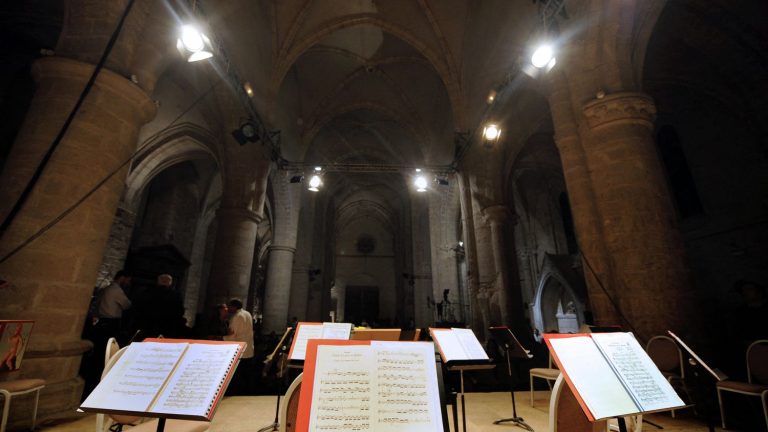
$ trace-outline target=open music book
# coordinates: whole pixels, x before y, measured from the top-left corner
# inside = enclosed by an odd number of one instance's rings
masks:
[[[327,322],[323,323],[299,322],[296,330],[288,356],[288,360],[304,360],[306,351],[307,342],[311,339],[328,339],[349,340],[352,326],[352,323],[331,323]]]
[[[479,341],[471,329],[455,328],[448,329],[442,328],[429,328],[430,335],[438,347],[443,363],[462,361],[490,360]]]
[[[396,432],[443,432],[443,423],[433,344],[422,342],[311,340],[308,345],[296,424],[296,432],[317,432],[333,430],[346,431]]]
[[[81,406],[82,411],[115,414],[123,414],[210,421],[217,405],[227,386],[237,365],[238,360],[246,345],[242,342],[190,341],[167,339],[149,339],[144,342],[131,344]]]
[[[685,405],[631,333],[597,333],[593,334],[545,334],[544,338],[563,376],[590,421],[677,408]]]

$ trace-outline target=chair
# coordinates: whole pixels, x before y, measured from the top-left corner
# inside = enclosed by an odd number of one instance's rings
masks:
[[[716,386],[722,422],[722,428],[726,430],[726,420],[722,396],[723,391],[738,393],[750,396],[756,396],[761,398],[766,425],[768,428],[768,339],[754,341],[748,348],[746,354],[747,374],[748,382],[743,382],[727,380],[717,382]]]
[[[279,411],[279,432],[293,432],[295,431],[301,385],[303,377],[303,372],[296,377],[287,390],[283,399],[283,403],[280,404]]]
[[[45,381],[41,379],[21,379],[17,380],[5,381],[0,382],[0,394],[3,398],[4,404],[2,415],[2,420],[0,423],[0,432],[5,432],[10,409],[11,401],[12,397],[34,392],[35,394],[35,399],[32,411],[32,421],[31,430],[34,430],[36,420],[40,391],[45,385]]]
[[[534,377],[541,378],[545,379],[550,390],[552,390],[552,386],[550,381],[555,381],[560,376],[560,372],[558,368],[553,367],[553,363],[551,353],[548,360],[548,368],[534,368],[530,369],[529,373],[530,381],[530,404],[533,408],[534,404],[534,392],[533,379]]]
[[[681,350],[672,338],[664,335],[651,337],[646,346],[646,352],[660,371],[671,385],[675,380],[679,380],[683,384],[683,389],[687,395],[684,382],[684,364]],[[675,410],[671,410],[671,416],[675,419]]]
[[[113,356],[121,349],[115,337],[110,337],[107,342],[105,352],[104,365],[106,366],[112,356]]]

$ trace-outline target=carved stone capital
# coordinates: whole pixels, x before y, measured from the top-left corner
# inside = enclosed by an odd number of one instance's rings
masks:
[[[653,99],[649,96],[641,93],[624,92],[607,95],[601,99],[596,99],[584,104],[583,111],[590,128],[595,129],[609,125],[617,122],[644,123],[652,127],[655,119],[656,109]]]
[[[262,216],[248,209],[239,207],[220,207],[216,212],[217,217],[236,217],[244,219],[251,219],[254,223],[259,224],[263,218]]]

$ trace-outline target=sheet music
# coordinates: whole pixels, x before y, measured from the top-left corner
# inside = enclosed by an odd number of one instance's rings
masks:
[[[431,431],[438,432],[443,430],[435,365],[433,345],[429,343],[371,342],[371,347],[376,351],[376,365],[378,384],[378,392],[376,432],[416,432]]]
[[[322,339],[333,339],[348,340],[350,336],[352,325],[351,323],[326,323],[328,322],[322,324]]]
[[[600,419],[633,414],[640,411],[625,389],[620,380],[614,373],[610,373],[611,367],[590,337],[569,337],[565,338],[551,338],[549,341],[564,371],[578,391],[587,407],[596,419]]]
[[[452,330],[456,336],[456,337],[463,348],[468,358],[472,360],[481,359],[486,360],[490,359],[472,330],[471,329],[453,328]]]
[[[598,333],[592,335],[592,339],[605,356],[635,401],[642,411],[651,411],[685,405],[674,390],[639,344],[631,333]]]
[[[191,344],[164,391],[152,408],[152,412],[171,414],[187,414],[208,416],[215,397],[222,385],[230,366],[238,351],[239,346],[234,344]]]
[[[433,349],[430,343],[409,343],[405,346],[396,342],[372,342],[371,345],[322,345],[318,347],[309,425],[310,432],[349,431],[406,432],[442,431],[442,425]]]
[[[97,388],[92,392],[82,405],[84,407],[131,411],[147,411],[153,399],[163,385],[188,344],[146,342],[130,345]]]
[[[312,339],[318,339],[322,337],[323,331],[323,324],[311,324],[299,323],[296,333],[294,337],[293,346],[290,358],[292,360],[304,360],[306,355],[307,340]]]
[[[358,345],[348,346],[336,346],[322,345],[318,347],[309,426],[311,432],[358,431],[372,431],[372,389],[376,387],[376,373],[371,367],[375,360],[375,355],[369,346]]]
[[[438,345],[444,360],[442,361],[447,362],[457,360],[466,360],[466,354],[463,347],[454,333],[454,332],[449,329],[432,329],[432,334],[433,338]]]

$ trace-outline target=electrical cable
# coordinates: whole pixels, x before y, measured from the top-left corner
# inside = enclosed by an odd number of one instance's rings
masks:
[[[58,147],[78,112],[94,85],[96,80],[115,44],[122,28],[135,0],[129,0],[118,23],[109,40],[101,57],[79,97],[51,145],[40,161],[35,171],[4,220],[0,228],[0,236],[4,234],[23,206],[26,202],[34,187],[42,175],[42,173],[55,151]]]
[[[73,204],[48,223],[43,226],[36,232],[1,258],[0,259],[0,264],[2,264],[58,223],[78,207],[99,189],[116,174],[132,161],[144,148],[138,148],[137,150],[93,187],[84,195]],[[216,81],[201,95],[191,103],[188,107],[166,126],[151,136],[145,141],[149,141],[167,130],[205,98],[221,81]]]

